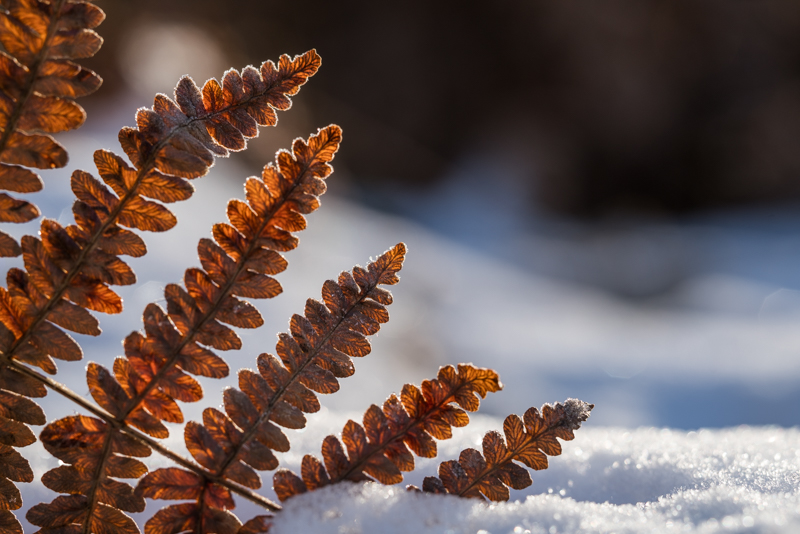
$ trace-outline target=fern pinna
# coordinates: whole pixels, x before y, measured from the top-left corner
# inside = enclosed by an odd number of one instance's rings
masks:
[[[588,417],[594,405],[575,399],[569,399],[562,404],[544,405],[540,411],[535,408],[527,410],[522,419],[512,413],[503,423],[505,438],[499,432],[491,431],[484,436],[482,444],[483,455],[475,449],[469,448],[462,451],[458,460],[443,462],[439,468],[439,477],[428,477],[424,479],[422,491],[432,493],[441,493],[476,498],[483,496],[492,501],[504,501],[509,499],[509,487],[519,490],[531,486],[532,480],[528,472],[513,461],[520,462],[534,470],[546,469],[548,465],[547,455],[554,456],[560,455],[562,450],[557,438],[567,441],[574,439],[574,433]]]
[[[298,246],[296,234],[307,226],[305,216],[317,209],[342,138],[339,126],[329,126],[277,153],[276,160],[245,182],[245,199],[227,202],[228,222],[214,225],[211,238],[199,239],[200,268],[187,268],[182,284],[168,284],[164,291],[165,308],[152,302],[143,311],[144,328],[124,338],[124,353],[109,369],[95,362],[87,365],[87,383],[94,403],[49,377],[58,371],[54,360],[82,360],[82,349],[67,332],[100,336],[99,321],[89,312],[120,313],[123,302],[110,286],[135,284],[136,276],[120,256],[142,257],[147,250],[137,230],[164,232],[178,222],[164,204],[191,199],[194,189],[189,180],[205,175],[215,159],[246,148],[246,140],[277,121],[276,111],[289,109],[292,97],[321,64],[314,50],[298,56],[226,73],[221,82],[211,79],[200,88],[188,77],[181,78],[172,97],[158,94],[151,109],[139,109],[136,128],[122,128],[118,138],[128,160],[106,149],[94,152],[97,177],[77,169],[71,176],[74,223],[66,226],[45,218],[37,236],[24,236],[19,243],[0,234],[0,256],[22,255],[23,267],[8,269],[5,288],[0,287],[0,532],[22,533],[21,525],[12,512],[23,505],[15,482],[31,482],[35,476],[27,460],[16,450],[37,440],[29,426],[47,424],[43,410],[30,398],[43,397],[50,388],[91,415],[73,415],[48,423],[39,435],[46,450],[62,464],[42,475],[41,483],[61,496],[29,508],[26,519],[46,533],[135,534],[140,529],[125,512],[143,512],[146,498],[179,501],[156,512],[143,528],[149,534],[254,534],[271,528],[270,512],[243,523],[233,513],[233,493],[275,513],[282,507],[256,492],[262,484],[258,471],[275,470],[291,442],[285,431],[306,427],[305,414],[320,410],[319,394],[336,393],[340,379],[354,374],[352,358],[365,356],[372,350],[368,338],[388,322],[389,286],[396,284],[406,255],[405,244],[397,244],[363,268],[357,266],[322,285],[322,301],[308,299],[303,313],[292,316],[288,333],[279,334],[275,353],[258,355],[255,370],[238,370],[239,387],[225,390],[223,410],[206,408],[201,422],[187,422],[183,437],[191,459],[176,453],[160,442],[170,434],[165,423],[183,423],[179,402],[198,402],[204,394],[195,376],[223,378],[231,371],[218,352],[241,349],[241,340],[232,328],[257,328],[264,323],[259,311],[245,299],[275,298],[283,290],[274,276],[288,268],[283,254]],[[100,77],[68,60],[93,55],[103,41],[93,30],[105,15],[93,4],[69,0],[0,0],[0,163],[0,188],[21,192],[41,189],[41,178],[24,167],[47,168],[66,165],[66,152],[48,134],[80,126],[85,112],[72,100],[99,87]],[[443,367],[436,377],[368,409],[361,424],[349,420],[340,439],[329,435],[322,444],[323,462],[307,454],[299,477],[286,469],[276,471],[272,482],[280,500],[343,481],[397,484],[414,466],[414,456],[436,457],[436,439],[450,439],[453,427],[465,426],[485,395],[502,389],[496,372],[463,364]],[[543,455],[561,452],[555,437],[569,440],[592,406],[572,400],[506,422],[507,448],[495,432],[484,444],[485,459],[476,451],[462,453],[462,461],[442,464],[440,479],[427,478],[422,491],[508,499],[506,486],[522,487],[526,481],[514,459],[537,469],[547,465]],[[0,221],[23,221],[39,216],[35,206],[0,193]],[[151,471],[142,459],[155,451],[178,465]]]
[[[340,441],[334,436],[326,437],[322,445],[324,465],[312,455],[306,455],[302,462],[302,479],[287,469],[278,471],[274,478],[274,489],[282,501],[297,494],[346,480],[355,481],[375,480],[385,484],[394,484],[403,481],[401,472],[414,470],[414,460],[411,451],[420,457],[433,458],[438,453],[434,439],[448,439],[452,436],[451,427],[462,427],[470,423],[466,411],[476,411],[480,403],[477,397],[484,398],[487,393],[499,391],[502,387],[495,371],[460,364],[457,369],[449,365],[440,369],[436,379],[423,381],[421,390],[412,384],[404,386],[400,399],[392,394],[381,408],[373,404],[365,413],[362,426],[352,420],[347,422],[342,432],[342,439],[347,450],[347,455]]]

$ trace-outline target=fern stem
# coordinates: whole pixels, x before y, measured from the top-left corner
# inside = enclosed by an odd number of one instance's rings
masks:
[[[55,35],[62,7],[66,0],[56,0],[52,6],[52,16],[50,20],[44,42],[32,65],[28,68],[29,74],[22,92],[24,96],[17,100],[0,139],[0,155],[2,155],[11,136],[16,129],[16,125],[21,117],[28,100],[34,92],[34,85],[42,65],[46,57],[51,41]]]
[[[91,521],[95,507],[98,500],[97,491],[104,476],[105,467],[112,450],[112,445],[113,427],[109,425],[107,429],[102,451],[102,458],[98,465],[90,488],[86,495],[89,500],[87,511],[86,518],[83,524],[83,534],[91,534]]]
[[[138,407],[145,399],[148,393],[157,386],[159,381],[176,363],[184,347],[191,342],[204,325],[215,318],[225,299],[229,296],[234,285],[245,268],[247,262],[256,250],[261,247],[258,236],[251,240],[245,252],[240,257],[233,274],[220,289],[217,298],[202,317],[182,338],[178,345],[173,349],[164,366],[159,369],[153,377],[129,404],[119,417],[119,421],[124,421],[132,411]],[[295,184],[281,200],[262,221],[255,235],[259,236],[269,225],[272,219],[285,204],[294,192],[303,182],[302,178],[297,180]],[[308,170],[307,165],[300,176],[304,177]]]
[[[202,507],[199,516],[199,529],[196,530],[196,534],[202,534],[206,532],[205,521],[205,514],[202,513]],[[207,486],[204,485],[197,500],[198,503],[203,503],[204,501],[205,494],[207,490]]]
[[[205,478],[211,482],[221,485],[256,504],[271,511],[279,511],[281,506],[252,491],[222,477],[210,473],[190,460],[170,450],[149,436],[127,425],[116,420],[110,413],[86,399],[66,386],[16,361],[11,361],[7,364],[19,372],[37,380],[45,385],[104,421],[113,429],[117,429],[132,438],[148,446],[163,456]]]

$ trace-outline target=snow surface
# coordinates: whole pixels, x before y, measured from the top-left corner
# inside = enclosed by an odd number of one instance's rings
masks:
[[[530,533],[738,532],[800,532],[800,495],[798,491],[800,460],[800,430],[765,427],[686,432],[652,428],[629,429],[593,427],[577,429],[575,441],[563,443],[563,455],[551,458],[548,470],[532,473],[534,484],[526,490],[512,492],[512,502],[492,504],[450,497],[408,493],[401,486],[387,487],[374,484],[331,487],[291,499],[276,519],[274,533],[417,533]],[[502,420],[480,417],[451,441],[439,442],[440,460],[456,458],[460,449],[477,446],[485,430],[502,428]],[[435,473],[437,461],[424,460],[407,480],[419,486],[422,476]],[[296,448],[318,448],[319,430],[294,442]],[[341,430],[342,421],[332,422],[329,414],[315,424]],[[300,454],[284,458],[284,463],[297,471]]]

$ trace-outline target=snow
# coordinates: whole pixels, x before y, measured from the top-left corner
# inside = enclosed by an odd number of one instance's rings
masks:
[[[576,431],[576,440],[563,443],[563,455],[550,458],[549,470],[532,473],[534,484],[527,490],[512,492],[512,502],[492,504],[446,496],[422,495],[406,492],[402,486],[386,487],[375,484],[330,487],[290,499],[275,521],[274,534],[291,533],[451,533],[517,533],[752,532],[797,532],[800,527],[800,496],[798,490],[800,459],[800,430],[771,427],[725,429],[690,432],[651,428],[628,429],[591,426]],[[440,442],[440,460],[456,458],[460,449],[476,446],[485,430],[502,428],[502,420],[480,417],[451,441]],[[408,481],[418,485],[423,475],[435,474],[437,461],[423,460]],[[332,422],[329,414],[314,423],[335,431],[343,421]],[[315,441],[318,456],[318,432],[294,443],[301,449]],[[286,461],[287,466],[298,470],[299,453]]]
[[[290,499],[275,520],[273,534],[290,533],[463,533],[571,533],[720,532],[795,533],[800,526],[800,430],[775,427],[753,427],[692,431],[645,427],[636,429],[595,426],[591,419],[575,432],[576,440],[563,443],[563,455],[551,457],[549,469],[532,473],[534,484],[523,491],[512,491],[511,502],[490,504],[450,497],[409,493],[404,490],[407,484],[421,485],[422,477],[435,474],[439,462],[456,458],[465,447],[478,447],[485,431],[501,429],[503,420],[474,414],[470,426],[456,430],[453,439],[439,442],[439,458],[431,460],[417,459],[417,468],[401,485],[386,487],[375,484],[334,486]],[[339,432],[348,418],[359,419],[361,414],[352,412],[338,413],[326,409],[310,417],[307,429],[292,436],[292,451],[281,456],[281,465],[298,472],[303,454],[319,454],[322,437]],[[259,513],[258,509],[243,502],[239,509],[243,519]],[[264,490],[265,495],[274,498],[272,491]]]

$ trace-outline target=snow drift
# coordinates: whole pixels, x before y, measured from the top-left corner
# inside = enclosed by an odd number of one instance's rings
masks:
[[[386,534],[481,533],[501,534],[542,533],[594,533],[729,532],[792,533],[800,531],[800,498],[798,491],[800,460],[800,430],[771,427],[726,429],[689,432],[650,428],[631,430],[616,428],[589,428],[577,430],[575,441],[564,443],[563,455],[551,458],[548,470],[532,473],[534,485],[524,491],[512,492],[511,502],[492,504],[444,496],[421,495],[405,491],[401,486],[343,484],[289,499],[275,524],[274,533],[378,533]],[[480,417],[451,442],[440,442],[440,460],[455,458],[460,449],[478,444],[485,430],[501,428],[502,420]],[[422,461],[407,482],[418,483],[424,475],[435,473],[437,461]],[[294,443],[301,450],[311,443],[318,444],[318,431]],[[296,454],[284,463],[296,470],[301,454]],[[330,431],[335,432],[338,425],[330,424]]]

